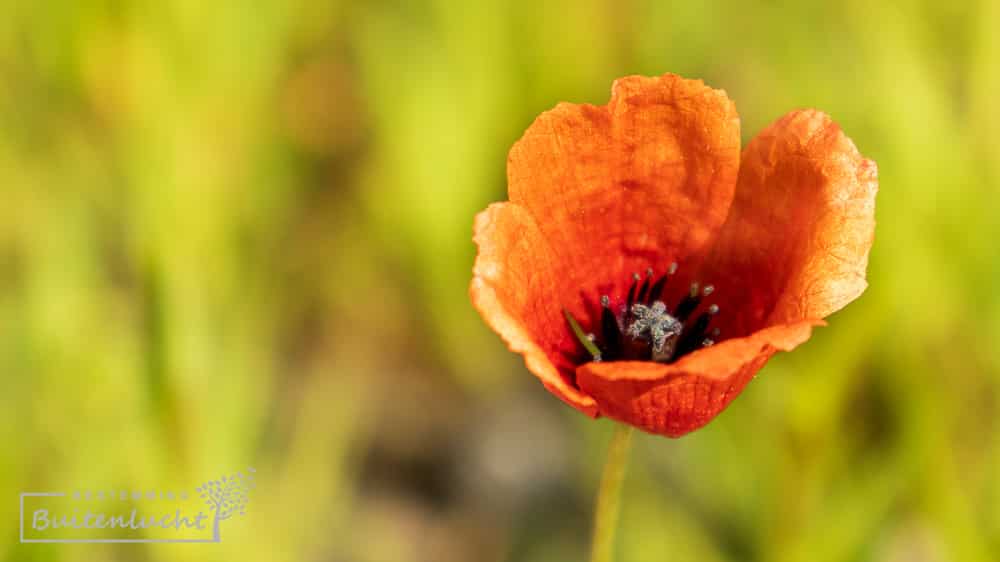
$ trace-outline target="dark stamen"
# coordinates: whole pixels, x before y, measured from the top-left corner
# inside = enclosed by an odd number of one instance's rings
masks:
[[[605,358],[608,360],[614,360],[622,356],[622,334],[616,318],[610,307],[610,301],[609,296],[605,295],[601,297],[602,311],[602,333],[605,350]]]
[[[648,296],[649,302],[654,302],[660,299],[663,290],[669,277],[665,274],[653,285]]]
[[[697,307],[701,301],[701,297],[698,283],[692,283],[689,293],[680,301],[675,310],[675,315],[681,322],[685,322],[690,315]]]
[[[650,287],[652,276],[652,269],[647,269],[647,275],[645,280],[643,283],[638,295],[637,300],[638,303],[649,304],[647,299]]]
[[[651,303],[661,299],[662,293],[665,287],[669,277],[675,273],[677,269],[677,263],[673,262],[669,267],[666,273],[660,277],[658,281],[653,285],[647,298],[649,303]]]
[[[709,312],[704,312],[697,318],[691,326],[686,326],[682,338],[678,345],[676,354],[679,356],[691,352],[698,348],[706,337],[705,331],[711,321],[711,319],[714,314]]]
[[[628,312],[636,301],[635,301],[638,284],[640,277],[637,273],[633,273],[633,281],[630,287],[626,303],[626,315]]]

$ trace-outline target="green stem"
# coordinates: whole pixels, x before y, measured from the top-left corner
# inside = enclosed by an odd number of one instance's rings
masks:
[[[591,549],[591,562],[613,562],[614,542],[620,503],[621,493],[633,430],[630,426],[617,423],[612,437],[598,493],[595,510],[592,551]]]

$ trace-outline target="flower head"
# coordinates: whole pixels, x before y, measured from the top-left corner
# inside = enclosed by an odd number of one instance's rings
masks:
[[[539,116],[510,151],[508,162],[509,202],[492,204],[475,218],[475,240],[479,249],[470,291],[475,307],[552,393],[589,416],[607,416],[654,433],[677,437],[704,425],[723,410],[776,351],[789,351],[809,338],[813,326],[860,295],[866,287],[865,272],[874,230],[875,162],[864,158],[829,116],[814,110],[792,111],[766,128],[740,154],[739,119],[726,93],[671,74],[653,78],[632,76],[615,81],[607,106],[561,104]]]

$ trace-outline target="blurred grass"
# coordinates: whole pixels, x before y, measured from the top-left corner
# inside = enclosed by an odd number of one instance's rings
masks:
[[[585,420],[549,397],[467,303],[473,214],[505,193],[505,151],[537,114],[561,100],[604,104],[614,77],[679,72],[727,90],[742,113],[744,140],[792,107],[817,107],[831,113],[880,169],[879,223],[866,294],[797,352],[775,359],[726,413],[704,430],[676,442],[642,435],[625,492],[621,560],[994,560],[1000,552],[1000,357],[999,150],[994,131],[1000,128],[999,3],[689,3],[581,1],[464,3],[441,0],[206,4],[179,0],[155,5],[116,1],[7,3],[0,12],[0,312],[0,477],[2,557],[8,560],[580,560],[586,551],[590,504],[610,426]],[[260,484],[247,515],[214,549],[151,545],[62,548],[16,544],[16,492],[60,487],[187,486],[210,473],[257,466]]]

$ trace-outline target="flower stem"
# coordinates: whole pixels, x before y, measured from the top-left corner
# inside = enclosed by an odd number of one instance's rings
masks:
[[[618,517],[621,493],[633,430],[629,425],[617,424],[611,440],[596,502],[591,557],[591,562],[612,562],[614,551],[614,541]]]

